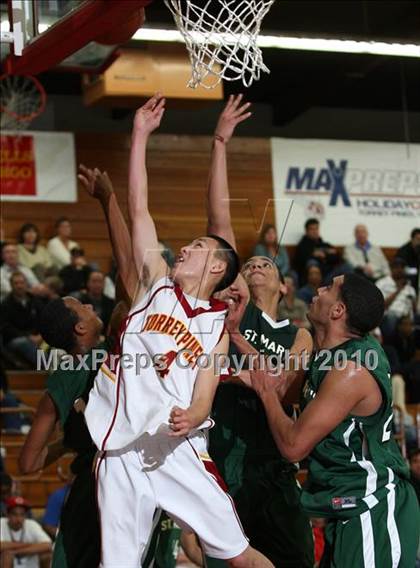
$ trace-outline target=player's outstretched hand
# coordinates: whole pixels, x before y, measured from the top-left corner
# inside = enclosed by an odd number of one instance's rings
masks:
[[[219,118],[215,131],[215,135],[221,137],[226,144],[230,140],[237,125],[250,117],[252,113],[248,111],[251,103],[246,103],[242,104],[243,94],[237,95],[230,95],[227,103],[222,113]]]
[[[106,171],[102,172],[97,168],[93,169],[88,168],[82,164],[80,164],[78,178],[88,193],[93,197],[100,200],[107,200],[113,191],[113,185]]]
[[[152,97],[141,107],[137,110],[134,121],[134,130],[148,136],[150,134],[160,126],[160,123],[165,110],[165,99],[161,93],[157,93]]]
[[[186,436],[189,434],[193,427],[192,421],[188,411],[188,409],[182,409],[176,406],[172,408],[169,419],[170,428],[173,431],[168,434],[174,437],[181,437]]]

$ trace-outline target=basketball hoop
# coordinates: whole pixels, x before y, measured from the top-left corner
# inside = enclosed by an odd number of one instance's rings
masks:
[[[44,89],[40,82],[34,76],[2,75],[0,78],[0,101],[1,123],[1,129],[18,130],[25,130],[33,120],[42,113],[45,108],[46,102],[46,94]]]
[[[192,89],[200,85],[207,89],[214,88],[223,79],[230,81],[241,79],[245,86],[249,87],[253,81],[259,79],[261,71],[269,73],[269,69],[264,65],[261,49],[256,45],[262,21],[275,0],[164,0],[173,15],[175,22],[185,41],[192,65],[192,76],[188,84]]]

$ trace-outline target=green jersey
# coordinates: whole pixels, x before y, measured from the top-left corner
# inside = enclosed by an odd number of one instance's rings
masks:
[[[210,454],[215,460],[218,465],[226,459],[250,461],[269,460],[283,460],[286,469],[292,469],[296,467],[282,458],[271,434],[264,408],[259,398],[253,390],[239,385],[222,382],[218,387],[214,402],[212,415],[217,425],[210,432]],[[250,302],[246,308],[240,326],[241,333],[250,344],[260,352],[269,355],[273,355],[283,360],[285,350],[290,349],[294,342],[298,329],[287,320],[275,322],[254,304]],[[232,343],[229,349],[229,356],[237,355],[239,361],[240,355]]]
[[[86,365],[89,369],[59,370],[50,375],[47,381],[47,392],[53,400],[59,416],[64,435],[63,442],[64,446],[76,452],[76,457],[71,466],[73,473],[77,474],[83,467],[91,468],[96,451],[97,451],[87,428],[83,413],[76,410],[74,404],[77,399],[82,399],[87,403],[89,391],[91,390],[97,372],[92,365],[92,352],[87,354]],[[102,350],[108,350],[109,346],[108,342],[103,342],[95,349]]]
[[[332,349],[319,351],[312,361],[302,395],[302,405],[303,409],[315,397],[329,369],[352,360],[356,365],[365,367],[375,379],[382,393],[382,404],[379,410],[373,415],[366,417],[350,415],[314,447],[309,457],[308,479],[302,494],[302,506],[312,516],[323,516],[335,518],[347,518],[357,516],[370,509],[386,497],[401,478],[408,479],[408,470],[392,434],[392,393],[390,368],[386,355],[377,341],[372,336],[368,335],[361,338],[351,339]]]
[[[100,532],[96,504],[96,493],[95,480],[92,469],[96,448],[91,438],[85,422],[83,413],[76,410],[75,401],[80,398],[87,402],[89,392],[92,387],[97,370],[93,370],[92,351],[86,357],[86,368],[71,370],[57,370],[47,380],[47,391],[54,402],[64,433],[63,445],[77,454],[70,467],[75,476],[61,513],[59,533],[54,548],[52,568],[90,568],[99,564],[100,558]],[[108,350],[108,344],[104,341],[97,349]]]

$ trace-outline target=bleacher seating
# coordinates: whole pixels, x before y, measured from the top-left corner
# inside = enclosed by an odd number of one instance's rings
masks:
[[[50,494],[57,489],[63,486],[68,476],[70,464],[74,457],[71,453],[65,454],[58,461],[35,474],[21,475],[18,466],[18,457],[27,435],[20,433],[11,433],[2,431],[1,444],[4,454],[3,458],[5,469],[11,476],[17,484],[17,489],[31,504],[37,510],[42,511]],[[20,401],[25,404],[25,412],[34,413],[38,403],[44,392],[47,376],[46,372],[28,371],[8,371],[8,380],[10,389]],[[22,408],[11,409],[17,411],[22,411]],[[58,436],[56,432],[54,438]]]

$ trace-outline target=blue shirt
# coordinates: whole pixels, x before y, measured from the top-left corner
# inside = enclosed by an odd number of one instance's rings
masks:
[[[302,300],[307,304],[311,303],[313,298],[316,294],[316,290],[315,292],[312,287],[308,285],[305,285],[298,290],[296,294],[297,297]]]
[[[43,521],[43,525],[50,525],[55,527],[59,526],[60,517],[62,508],[66,497],[70,487],[69,483],[63,487],[57,490],[50,495],[48,499],[44,516]]]
[[[372,246],[370,242],[368,240],[364,246],[362,246],[356,241],[355,243],[355,247],[363,251],[368,251],[371,247]]]

